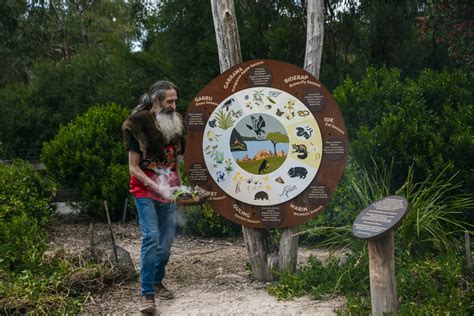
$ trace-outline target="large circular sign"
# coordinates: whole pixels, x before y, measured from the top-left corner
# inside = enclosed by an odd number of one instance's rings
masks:
[[[347,157],[348,138],[342,116],[329,92],[311,75],[299,67],[273,60],[255,60],[236,65],[219,76],[199,92],[188,109],[185,120],[189,131],[185,156],[185,164],[190,183],[212,192],[210,203],[214,210],[231,220],[246,226],[257,227],[286,227],[306,222],[320,212],[327,203],[341,176]]]

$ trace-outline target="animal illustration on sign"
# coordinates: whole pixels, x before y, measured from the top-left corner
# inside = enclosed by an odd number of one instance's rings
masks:
[[[260,191],[256,193],[254,197],[254,200],[268,200],[269,198],[268,193],[264,191]]]
[[[264,126],[265,128],[265,121],[262,117],[260,114],[258,119],[253,116],[250,116],[251,122],[252,125],[246,124],[244,125],[250,130],[251,130],[256,134],[258,139],[259,139],[263,138],[265,133],[266,133],[263,129]]]
[[[275,98],[279,96],[281,93],[281,91],[277,91],[271,90],[272,91],[268,91],[268,95],[271,97]]]
[[[313,130],[310,126],[306,125],[304,126],[296,127],[296,135],[299,137],[305,137],[303,138],[308,139],[312,136]]]
[[[268,167],[268,162],[265,158],[260,165],[258,170],[258,174],[264,173],[265,171]]]
[[[298,153],[297,156],[300,159],[306,159],[308,155],[306,145],[302,144],[293,144],[292,143],[293,153]]]
[[[226,108],[226,111],[229,111],[229,107],[235,102],[235,99],[233,98],[231,98],[225,102],[224,103],[222,106],[222,108]]]
[[[278,196],[283,196],[284,194],[287,198],[289,197],[288,194],[295,190],[297,190],[297,189],[296,185],[286,185],[283,190],[283,192]]]
[[[211,120],[209,121],[209,125],[211,128],[215,128],[216,126],[216,119]]]
[[[231,113],[233,117],[237,118],[241,117],[243,113],[242,110],[238,110],[238,111],[231,110]]]
[[[301,110],[297,112],[300,117],[305,117],[309,115],[309,111],[305,110]]]
[[[293,167],[288,170],[288,175],[292,178],[298,177],[302,179],[306,178],[307,173],[307,169],[303,167]]]
[[[221,171],[217,171],[216,175],[217,177],[217,182],[224,181],[225,179],[225,173]]]

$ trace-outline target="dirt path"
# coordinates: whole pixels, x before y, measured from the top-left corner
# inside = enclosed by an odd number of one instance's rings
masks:
[[[242,240],[201,239],[179,236],[174,244],[165,280],[165,284],[175,293],[175,299],[168,301],[157,301],[159,312],[163,315],[323,315],[335,315],[334,310],[346,304],[344,298],[339,297],[324,301],[314,301],[309,296],[287,301],[280,301],[266,292],[264,284],[253,280],[245,267],[248,257]],[[93,314],[117,314],[138,315],[139,291],[139,283],[137,279],[91,296],[86,303],[87,312]],[[89,242],[88,223],[61,223],[51,233],[51,246],[61,245],[73,252],[86,248]],[[136,269],[139,270],[140,233],[136,223],[122,225],[118,224],[113,225],[116,243],[130,253]],[[317,256],[328,256],[324,252],[305,249],[300,249],[298,257],[300,262],[305,261],[311,254]],[[95,224],[97,239],[107,236],[108,230],[105,224]]]

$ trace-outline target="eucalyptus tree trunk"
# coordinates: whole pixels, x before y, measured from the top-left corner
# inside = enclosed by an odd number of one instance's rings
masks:
[[[233,0],[211,0],[212,11],[218,51],[220,69],[221,73],[235,65],[242,62],[241,50],[240,45],[240,41]]]
[[[321,61],[323,44],[324,30],[324,0],[307,0],[307,35],[305,55],[304,68],[314,76],[319,79]],[[279,271],[282,272],[288,271],[292,272],[296,270],[297,261],[298,235],[299,226],[287,227],[283,229],[280,241],[279,254]]]
[[[234,0],[211,0],[212,11],[217,43],[220,69],[221,73],[233,66],[242,62],[239,34],[235,13]],[[272,248],[272,242],[270,234],[267,229],[259,229],[242,226],[242,230],[248,253],[253,275],[258,281],[268,281],[272,279],[271,269],[276,267],[276,255],[269,253]]]
[[[304,69],[319,79],[323,45],[324,31],[324,0],[307,0],[307,35],[304,66]]]

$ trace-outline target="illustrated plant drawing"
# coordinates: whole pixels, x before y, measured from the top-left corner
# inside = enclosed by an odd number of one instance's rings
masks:
[[[224,112],[223,110],[219,110],[216,116],[218,127],[224,130],[226,130],[234,125],[235,121],[233,117],[231,112]]]

